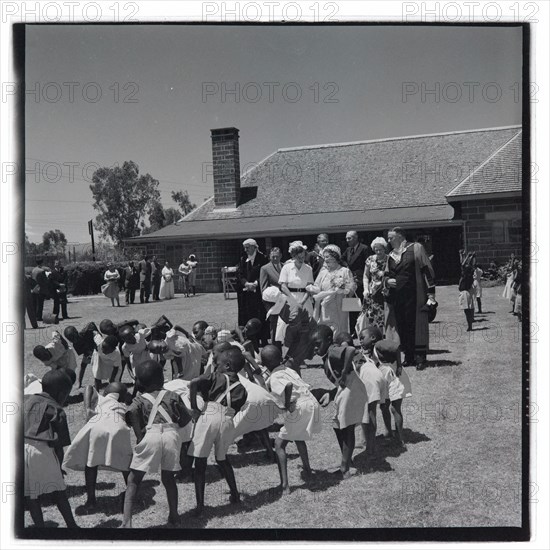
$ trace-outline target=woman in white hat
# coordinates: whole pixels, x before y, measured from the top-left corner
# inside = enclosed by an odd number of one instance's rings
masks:
[[[350,270],[342,265],[342,256],[340,248],[330,243],[323,250],[324,266],[319,273],[312,289],[315,301],[315,312],[314,317],[317,322],[331,327],[335,335],[341,332],[349,332],[349,314],[342,307],[344,297],[352,294],[356,289],[356,284]]]
[[[310,315],[313,314],[313,304],[308,287],[314,283],[312,267],[305,263],[305,258],[307,247],[300,241],[292,241],[289,246],[289,253],[292,260],[282,267],[279,279],[281,290],[290,300],[304,307]]]

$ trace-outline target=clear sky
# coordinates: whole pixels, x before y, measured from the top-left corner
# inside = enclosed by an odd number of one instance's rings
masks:
[[[196,204],[213,194],[210,129],[235,125],[240,131],[241,166],[260,161],[278,148],[521,124],[521,28],[489,27],[394,27],[390,26],[312,27],[179,26],[49,25],[27,27],[26,70],[26,97],[26,231],[31,241],[39,242],[45,230],[62,229],[70,242],[88,242],[87,221],[95,216],[88,181],[96,165],[109,166],[132,160],[158,180],[164,207],[175,206],[170,197],[171,190],[187,189]],[[238,103],[232,94],[222,95],[222,88],[233,89],[239,84]],[[422,95],[422,90],[433,89],[439,84],[440,96]],[[408,97],[403,100],[403,83],[407,83]]]

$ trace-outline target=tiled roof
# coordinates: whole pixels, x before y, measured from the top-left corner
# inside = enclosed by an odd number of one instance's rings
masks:
[[[291,230],[295,233],[356,226],[368,229],[378,224],[416,223],[452,220],[454,209],[447,203],[446,195],[465,182],[465,177],[521,133],[521,127],[509,127],[346,143],[310,146],[278,150],[241,177],[241,187],[257,187],[256,197],[234,209],[216,210],[213,198],[206,201],[177,224],[132,240],[193,236],[219,236],[279,233]],[[521,159],[521,146],[516,149]]]
[[[446,196],[451,200],[456,200],[462,197],[476,195],[481,196],[486,194],[520,192],[522,188],[522,135],[520,130],[516,135],[497,151],[483,164],[474,170],[457,186]]]

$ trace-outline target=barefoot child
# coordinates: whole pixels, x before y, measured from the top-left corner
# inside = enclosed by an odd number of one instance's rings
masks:
[[[187,425],[192,419],[178,395],[171,391],[163,389],[164,380],[162,366],[153,360],[149,360],[136,366],[136,381],[142,393],[135,398],[126,415],[126,421],[133,428],[137,441],[130,467],[130,471],[124,503],[124,515],[122,527],[132,528],[132,508],[140,484],[146,474],[157,473],[161,469],[161,479],[166,491],[169,510],[168,523],[173,524],[178,521],[178,493],[174,473],[180,470],[181,433],[180,429]]]
[[[247,392],[239,380],[238,373],[244,367],[245,359],[241,351],[233,347],[221,353],[217,371],[209,375],[204,375],[192,380],[190,384],[190,398],[192,409],[201,415],[196,420],[192,439],[188,454],[195,457],[195,488],[197,504],[195,515],[201,515],[204,508],[205,476],[208,456],[214,446],[216,461],[230,489],[230,503],[240,503],[240,498],[232,467],[227,456],[227,452],[233,441],[234,424],[233,417],[245,404],[247,397]],[[206,407],[200,410],[197,403],[197,396],[199,392],[206,403]]]
[[[60,464],[63,460],[63,447],[70,444],[70,439],[66,416],[63,407],[70,393],[72,386],[71,380],[63,370],[51,370],[45,374],[42,380],[42,393],[24,396],[24,493],[32,519],[36,527],[45,527],[39,496],[46,493],[53,493],[57,505],[68,527],[77,527],[66,493],[66,489]]]
[[[284,415],[285,421],[275,440],[275,449],[281,482],[281,487],[284,494],[290,494],[288,479],[286,447],[289,441],[294,441],[301,458],[305,476],[310,476],[312,471],[310,466],[306,441],[310,440],[315,433],[319,433],[322,427],[318,402],[311,393],[309,384],[303,381],[294,369],[282,364],[282,354],[278,347],[271,344],[263,348],[261,355],[263,364],[271,373],[268,383],[271,393],[275,396],[280,407],[286,411]]]
[[[124,421],[127,408],[125,404],[127,397],[127,388],[119,382],[113,382],[105,388],[104,397],[98,395],[98,402],[95,414],[78,433],[65,454],[64,467],[78,471],[84,470],[87,498],[84,508],[94,508],[96,504],[96,487],[98,468],[120,471],[126,483],[132,458],[132,451],[129,428]],[[88,386],[85,393],[85,408],[90,408],[91,393],[95,391],[92,386]]]
[[[121,355],[118,346],[118,341],[117,337],[112,335],[104,336],[94,331],[94,340],[96,347],[92,355],[92,371],[94,378],[95,390],[99,391],[102,381],[106,381],[113,382],[121,365]]]
[[[380,405],[385,426],[388,433],[392,435],[390,409],[395,421],[397,442],[405,448],[403,437],[403,416],[401,408],[403,398],[412,396],[410,381],[407,374],[401,367],[399,346],[395,342],[388,340],[381,340],[376,343],[374,347],[373,354],[375,361],[377,361],[379,370],[386,380],[388,387],[388,395],[385,402]]]
[[[324,368],[326,376],[336,387],[332,390],[325,391],[319,401],[322,407],[327,406],[330,400],[334,399],[336,407],[335,415],[333,419],[333,426],[342,454],[341,464],[339,471],[345,480],[351,476],[350,470],[355,442],[355,425],[361,423],[367,401],[367,393],[364,385],[359,378],[354,369],[355,348],[348,346],[337,346],[333,344],[333,332],[331,328],[325,325],[319,325],[312,335],[314,353],[320,356],[324,361]]]
[[[358,364],[357,372],[366,389],[368,400],[364,413],[362,421],[362,428],[366,446],[367,453],[370,454],[374,453],[377,427],[377,406],[384,404],[387,398],[387,383],[383,375],[377,368],[375,363],[372,358],[374,345],[383,338],[381,331],[376,325],[369,325],[361,331],[359,340],[361,345],[362,359]]]

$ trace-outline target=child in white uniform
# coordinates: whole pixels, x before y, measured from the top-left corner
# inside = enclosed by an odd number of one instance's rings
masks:
[[[305,476],[310,476],[312,472],[309,461],[306,441],[310,440],[315,433],[319,433],[322,427],[318,402],[311,393],[309,384],[303,381],[295,370],[282,364],[282,356],[279,348],[273,345],[268,345],[262,349],[262,363],[270,370],[271,374],[268,380],[268,387],[277,400],[279,407],[286,411],[284,415],[285,422],[275,441],[275,448],[281,482],[281,487],[284,494],[290,494],[288,479],[286,448],[289,441],[294,441],[296,445],[302,461]]]
[[[136,383],[142,393],[135,398],[126,415],[126,421],[133,428],[137,441],[131,464],[124,504],[123,527],[132,527],[132,507],[140,484],[145,474],[161,472],[161,480],[166,490],[169,510],[168,523],[175,524],[178,520],[177,506],[178,502],[178,493],[174,473],[180,470],[181,428],[187,425],[192,419],[178,395],[173,392],[163,389],[164,382],[162,366],[157,361],[149,360],[136,366]]]
[[[385,403],[381,403],[381,407],[384,423],[389,434],[392,434],[390,409],[395,421],[397,442],[404,447],[403,436],[403,416],[401,408],[403,398],[412,396],[411,384],[408,375],[402,368],[400,361],[400,354],[399,347],[395,342],[388,340],[381,340],[375,344],[373,354],[375,361],[377,361],[379,370],[386,380],[388,388],[388,394]]]
[[[383,376],[377,368],[372,356],[374,345],[383,338],[381,331],[376,325],[368,325],[365,329],[361,331],[359,338],[361,347],[362,357],[357,369],[358,374],[361,380],[364,384],[367,392],[368,400],[364,413],[362,423],[363,434],[365,441],[367,453],[370,454],[374,453],[375,445],[375,439],[377,428],[377,405],[384,404],[387,398],[387,384]]]
[[[51,341],[46,346],[38,345],[33,349],[34,356],[42,362],[47,367],[54,369],[62,367],[68,368],[72,370],[76,370],[77,363],[75,354],[73,350],[69,348],[68,344],[58,331],[52,331]]]
[[[233,442],[234,423],[232,418],[245,404],[247,397],[247,393],[240,381],[237,374],[243,368],[245,361],[241,351],[233,347],[221,353],[217,371],[209,375],[204,375],[191,381],[190,388],[190,398],[192,409],[201,415],[196,419],[192,440],[189,449],[189,454],[195,457],[195,488],[197,504],[195,515],[201,515],[204,508],[205,477],[207,461],[210,452],[214,447],[216,460],[230,489],[230,503],[240,503],[240,497],[237,487],[233,470],[226,453]],[[199,391],[207,404],[201,411],[197,402],[197,395]]]
[[[118,371],[121,366],[121,354],[118,348],[118,340],[116,336],[103,336],[96,332],[94,335],[94,340],[97,349],[92,353],[92,371],[94,378],[95,390],[99,391],[102,381],[113,382]]]
[[[99,395],[95,414],[79,432],[66,452],[63,465],[67,468],[78,471],[84,470],[87,498],[84,508],[93,508],[97,505],[96,500],[96,487],[98,468],[112,470],[121,472],[126,483],[133,454],[130,436],[130,429],[125,422],[127,390],[125,386],[119,382],[115,382],[108,385],[104,392],[104,396]],[[87,386],[85,394],[85,404],[87,408],[91,398],[90,393],[96,390],[92,386]]]
[[[53,493],[57,505],[68,527],[77,527],[67,496],[61,468],[63,457],[63,447],[70,444],[70,439],[66,416],[63,407],[70,393],[73,383],[62,369],[47,371],[42,380],[43,392],[24,396],[24,493],[32,519],[36,527],[45,527],[39,496],[48,493]]]

